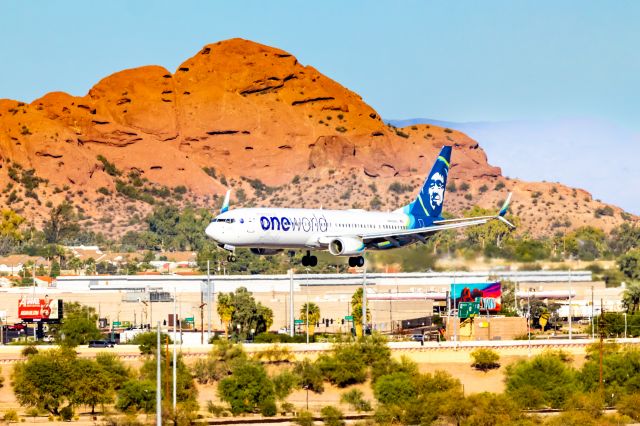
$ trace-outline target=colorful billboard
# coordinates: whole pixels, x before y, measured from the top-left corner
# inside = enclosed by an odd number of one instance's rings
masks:
[[[501,308],[501,282],[492,282],[490,283],[478,283],[468,284],[464,283],[456,284],[451,284],[450,294],[453,301],[453,308],[457,310],[459,302],[474,302],[477,298],[480,303],[480,312],[499,312]]]
[[[19,299],[18,310],[18,316],[21,320],[26,321],[58,322],[62,317],[62,299],[51,299],[46,296],[44,298],[34,297],[26,297],[24,296]]]

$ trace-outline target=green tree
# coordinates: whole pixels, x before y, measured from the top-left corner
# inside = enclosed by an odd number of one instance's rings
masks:
[[[363,299],[363,288],[358,288],[352,296],[351,304],[351,308],[353,320],[356,336],[361,337],[363,336],[362,324],[363,314],[363,305],[362,307]],[[366,316],[367,323],[371,320],[371,313],[369,307],[367,307]]]
[[[101,335],[97,326],[98,316],[94,308],[82,305],[77,302],[64,302],[64,318],[60,327],[54,329],[54,335],[58,343],[67,347],[74,347],[80,345],[86,344],[91,340],[98,339]]]
[[[235,309],[233,302],[233,293],[219,293],[217,303],[217,312],[223,325],[225,332],[225,336],[228,340],[228,334],[230,325]]]
[[[73,404],[78,405],[85,405],[91,407],[91,413],[94,414],[96,405],[103,405],[113,402],[114,396],[113,384],[110,380],[110,375],[104,370],[93,360],[81,359],[75,360],[72,370],[73,377],[67,378],[77,384],[74,388],[74,391],[70,399]]]
[[[132,372],[130,368],[126,366],[123,362],[117,355],[110,352],[101,352],[96,355],[96,363],[107,375],[110,383],[116,391],[120,389],[124,383],[131,378]]]
[[[500,366],[499,361],[500,357],[498,353],[490,349],[479,348],[470,353],[473,360],[472,367],[487,373],[488,370],[497,368]]]
[[[78,271],[78,270],[82,268],[82,261],[80,258],[73,256],[67,263],[67,267],[73,270],[76,275]]]
[[[632,280],[640,280],[640,249],[634,249],[629,251],[625,254],[620,257],[617,262],[619,267],[620,271],[624,273],[626,277]]]
[[[316,323],[318,323],[320,319],[320,310],[318,306],[314,303],[310,302],[307,309],[307,303],[303,304],[300,310],[300,318],[303,322],[309,326],[309,335],[313,336],[315,332]],[[307,311],[309,315],[307,323],[307,321]]]
[[[524,408],[530,409],[546,407],[561,408],[569,396],[577,390],[576,373],[563,359],[561,354],[549,352],[537,356],[527,361],[519,361],[506,367],[506,394]]]
[[[19,404],[23,406],[37,407],[47,411],[54,415],[60,415],[60,409],[66,404],[71,404],[80,384],[76,381],[77,376],[74,371],[74,364],[77,360],[75,352],[63,349],[53,349],[30,356],[27,361],[16,363],[12,375],[12,382],[14,393]]]
[[[79,232],[80,228],[77,222],[77,217],[73,207],[68,201],[64,201],[63,203],[55,207],[52,207],[49,213],[49,219],[44,222],[44,227],[43,229],[46,241],[53,244],[69,241]]]
[[[252,329],[254,334],[259,334],[266,331],[271,325],[273,321],[273,312],[267,307],[256,301],[252,294],[244,287],[240,287],[233,293],[229,293],[229,297],[233,306],[232,319],[231,318],[232,330],[237,334],[239,338],[246,338]],[[236,328],[239,324],[240,328]],[[221,296],[219,295],[219,302]]]
[[[614,228],[610,234],[609,245],[616,256],[621,255],[631,250],[640,248],[640,226],[625,222],[618,227]]]
[[[52,277],[54,278],[60,275],[61,271],[60,263],[56,260],[54,260],[51,265],[50,277]]]
[[[116,405],[117,409],[124,412],[137,412],[142,411],[146,413],[152,413],[155,409],[156,396],[155,389],[155,381],[131,379],[125,382],[120,390],[118,391]]]
[[[231,375],[221,380],[218,386],[218,392],[221,399],[229,403],[232,413],[235,415],[254,412],[267,401],[274,399],[275,395],[274,386],[267,374],[263,366],[259,363],[248,361],[247,362],[236,364]]]
[[[134,336],[134,337],[130,342],[130,344],[138,345],[141,354],[146,355],[154,355],[157,350],[157,333],[154,331],[150,331],[148,332],[140,333]],[[160,333],[160,338],[161,346],[164,345],[168,337],[167,333]],[[169,337],[169,343],[173,343],[171,339]]]
[[[491,220],[484,224],[466,228],[465,235],[468,241],[472,244],[479,245],[483,251],[487,244],[494,244],[499,249],[505,241],[511,234],[511,229],[501,221]],[[465,217],[489,216],[493,216],[499,213],[495,210],[489,210],[474,206],[473,208],[463,213]],[[519,223],[518,219],[510,215],[507,220],[516,225]]]
[[[640,282],[633,282],[628,285],[623,294],[622,300],[623,304],[626,308],[628,313],[634,314],[638,309],[640,302]]]
[[[184,362],[182,355],[177,356],[176,373],[176,400],[181,403],[197,405],[197,396],[198,392],[192,375],[189,369]],[[139,380],[145,381],[156,382],[157,367],[155,355],[146,358],[140,370]],[[161,375],[164,379],[162,380],[168,380],[171,375],[171,371],[167,370],[165,360],[161,359]],[[173,361],[171,359],[168,364],[170,370],[172,367]],[[164,351],[161,355],[164,356]]]
[[[402,404],[410,401],[414,399],[417,391],[416,385],[413,377],[403,372],[397,372],[381,376],[374,384],[374,396],[381,404]]]

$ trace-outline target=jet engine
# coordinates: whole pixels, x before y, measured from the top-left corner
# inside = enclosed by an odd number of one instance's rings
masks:
[[[274,255],[283,251],[283,249],[275,249],[255,248],[250,248],[251,253],[255,254],[256,255]]]
[[[328,247],[331,254],[335,256],[351,256],[358,255],[364,252],[364,244],[361,239],[357,238],[349,237],[344,237],[335,239],[330,242]]]

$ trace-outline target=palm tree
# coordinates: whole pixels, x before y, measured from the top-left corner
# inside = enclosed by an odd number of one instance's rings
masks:
[[[233,297],[232,293],[219,293],[218,297],[217,306],[217,312],[224,326],[225,332],[225,337],[228,338],[228,333],[229,325],[232,319],[235,308]]]
[[[309,315],[308,319],[309,335],[312,336],[314,335],[316,323],[320,321],[320,309],[315,303],[311,302],[312,303],[308,303],[308,315]],[[307,324],[307,302],[301,308],[300,313],[300,317],[305,324]]]
[[[95,260],[91,257],[84,261],[83,266],[85,270],[85,274],[90,275],[91,275],[95,274],[96,268],[96,264]]]
[[[83,263],[80,258],[73,256],[67,263],[67,267],[73,270],[75,274],[77,274],[79,269],[82,267],[82,263]]]
[[[633,282],[628,284],[626,289],[623,294],[623,303],[629,313],[633,314],[637,311],[640,304],[640,282]]]
[[[359,287],[354,293],[352,297],[351,305],[352,309],[352,314],[353,322],[357,338],[358,337],[363,337],[362,320],[362,307],[363,289]],[[366,316],[367,322],[370,321],[371,317],[370,309],[367,306]]]

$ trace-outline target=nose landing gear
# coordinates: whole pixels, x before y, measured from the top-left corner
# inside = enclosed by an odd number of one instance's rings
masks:
[[[237,259],[235,255],[233,254],[231,254],[227,256],[227,261],[230,262],[236,262]]]
[[[350,267],[363,267],[365,262],[363,257],[362,256],[359,256],[355,257],[350,257],[348,263]]]
[[[306,255],[302,257],[302,266],[308,267],[307,266],[313,267],[317,266],[317,257],[310,254],[310,250],[309,252],[308,250]]]

